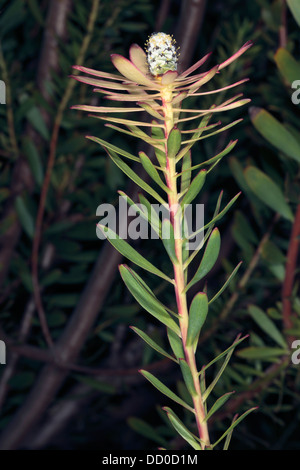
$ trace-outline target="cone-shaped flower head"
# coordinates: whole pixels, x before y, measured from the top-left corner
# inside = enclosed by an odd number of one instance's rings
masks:
[[[155,76],[163,74],[168,71],[173,71],[177,70],[177,52],[175,44],[175,40],[169,35],[160,31],[159,33],[153,33],[150,37],[146,43],[147,57],[147,61],[149,65],[149,70],[151,74]]]

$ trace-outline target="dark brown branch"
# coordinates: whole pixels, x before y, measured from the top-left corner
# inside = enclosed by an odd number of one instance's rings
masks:
[[[180,47],[180,56],[179,64],[180,72],[187,69],[192,59],[204,17],[206,4],[206,0],[188,0],[181,2],[180,21],[175,32],[175,37]]]

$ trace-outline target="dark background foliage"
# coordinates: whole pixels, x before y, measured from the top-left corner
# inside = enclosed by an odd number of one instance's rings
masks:
[[[297,59],[299,55],[299,28],[283,0],[242,2],[235,0],[196,1],[108,0],[77,2],[70,0],[0,0],[0,78],[6,83],[6,105],[0,105],[0,217],[0,283],[0,338],[7,344],[7,365],[0,365],[0,445],[2,449],[154,449],[159,445],[174,449],[185,447],[172,431],[161,409],[169,401],[142,378],[138,371],[142,367],[150,370],[181,394],[186,394],[176,367],[146,347],[130,328],[130,324],[142,327],[159,342],[165,345],[165,332],[134,301],[122,283],[118,270],[121,258],[109,245],[96,237],[96,207],[103,202],[118,204],[117,189],[124,189],[134,195],[136,190],[96,144],[86,139],[85,134],[98,136],[134,153],[138,144],[104,126],[102,122],[70,109],[70,105],[101,102],[90,88],[69,78],[73,64],[113,72],[110,53],[126,55],[132,42],[142,46],[150,33],[160,30],[174,34],[181,49],[180,66],[184,68],[211,51],[210,65],[222,62],[250,39],[255,45],[235,63],[216,78],[213,86],[226,85],[247,76],[251,80],[238,89],[253,101],[251,105],[267,109],[278,119],[299,128],[299,108],[291,102],[291,88],[282,80],[273,56],[280,45],[286,47]],[[289,337],[281,289],[289,275],[293,282],[293,314],[299,317],[300,305],[297,295],[297,270],[291,273],[286,262],[293,228],[299,232],[299,225],[279,215],[252,192],[244,172],[250,165],[260,169],[279,185],[294,214],[299,203],[299,166],[275,148],[258,133],[250,120],[248,105],[221,116],[224,125],[243,116],[243,122],[228,132],[194,147],[193,156],[195,164],[214,155],[231,139],[239,139],[237,146],[210,174],[199,201],[205,204],[205,218],[211,218],[221,190],[224,205],[241,190],[242,195],[218,225],[222,238],[221,256],[206,280],[208,292],[216,292],[240,260],[244,263],[227,289],[212,306],[199,346],[198,363],[205,364],[230,345],[238,333],[251,334],[240,347],[247,352],[234,354],[215,392],[215,398],[234,389],[236,393],[209,425],[215,440],[229,424],[233,416],[255,406],[260,407],[244,421],[233,435],[231,449],[299,449],[299,366],[294,366],[286,353],[267,354],[276,344],[251,316],[248,305],[255,305],[265,312],[285,338]],[[165,269],[169,268],[161,246],[148,240],[137,240],[134,247]],[[156,284],[151,276],[146,275],[149,282],[171,307],[174,302],[173,295],[163,283]],[[261,356],[249,357],[248,346],[266,348]],[[299,339],[300,329],[296,318],[293,332]],[[200,108],[212,104],[211,99],[202,99]],[[206,374],[208,384],[217,368]],[[291,254],[297,263],[297,250]],[[182,416],[188,425],[190,416]]]

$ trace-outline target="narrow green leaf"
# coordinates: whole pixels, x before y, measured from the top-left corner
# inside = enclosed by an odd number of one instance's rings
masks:
[[[255,107],[250,107],[250,117],[252,122],[254,126],[257,130],[268,142],[286,155],[300,163],[300,146],[298,142],[290,132],[275,118],[268,112],[264,109]]]
[[[159,217],[157,213],[153,208],[153,206],[146,198],[143,194],[139,194],[139,200],[142,205],[142,209],[144,205],[145,209],[146,207],[146,211],[145,214],[147,214],[148,220],[155,233],[161,238],[161,222]]]
[[[285,48],[281,47],[275,52],[274,59],[279,70],[283,77],[289,85],[292,85],[295,80],[299,80],[300,74],[300,63],[294,59],[294,58]]]
[[[194,276],[184,290],[185,292],[192,286],[203,278],[211,270],[215,263],[218,257],[220,249],[221,243],[220,235],[219,231],[216,227],[212,232],[210,237],[207,243],[202,259],[198,268]]]
[[[173,226],[168,218],[167,218],[163,220],[162,225],[162,240],[166,250],[170,258],[173,263],[178,263],[177,257],[175,251],[175,243]]]
[[[138,215],[142,217],[143,219],[149,223],[150,223],[149,219],[148,218],[148,213],[145,212],[142,207],[140,207],[127,195],[122,191],[120,189],[118,192],[121,197],[126,200],[127,204],[134,208],[134,209]]]
[[[180,149],[181,143],[181,133],[179,129],[175,126],[171,131],[168,137],[167,145],[168,153],[168,158],[172,159],[176,156]]]
[[[188,325],[187,337],[186,346],[193,346],[198,339],[202,327],[205,321],[208,311],[208,302],[207,295],[202,292],[198,292],[192,300],[189,312]]]
[[[223,373],[226,368],[229,361],[233,353],[234,349],[235,348],[231,348],[226,355],[225,359],[223,363],[215,377],[211,383],[207,388],[203,395],[203,402],[205,402],[212,391],[216,385]]]
[[[249,409],[233,422],[231,425],[225,432],[212,446],[213,448],[223,440],[228,434],[229,433],[231,433],[234,428],[244,419],[245,419],[248,414],[257,409],[257,407],[252,407],[254,408]]]
[[[240,338],[240,335],[238,335],[236,339],[229,348],[228,348],[217,356],[205,366],[202,369],[200,373],[201,374],[204,372],[216,362],[226,355],[233,349],[243,341],[247,336]]]
[[[159,127],[157,127],[157,123],[156,121],[152,121],[151,135],[154,139],[158,139],[162,142],[166,141],[163,129]],[[155,150],[156,157],[162,169],[166,167],[166,156],[164,151],[156,147]]]
[[[183,359],[184,357],[184,352],[182,342],[180,337],[172,330],[168,328],[167,331],[167,333],[170,345],[174,354],[177,359]]]
[[[189,150],[184,156],[182,161],[181,176],[181,183],[180,192],[182,193],[186,191],[190,185],[191,181],[191,173],[192,175],[191,166],[191,153]]]
[[[192,181],[186,193],[181,202],[182,207],[189,204],[194,200],[201,190],[204,184],[206,177],[206,170],[201,170]]]
[[[248,306],[248,311],[252,318],[263,331],[267,334],[280,346],[287,349],[287,344],[283,336],[274,323],[260,308],[254,305]]]
[[[149,372],[145,370],[140,370],[141,374],[155,387],[162,393],[172,400],[174,401],[188,410],[193,413],[195,413],[194,412],[193,408],[192,408],[173,392],[158,379]]]
[[[170,421],[174,428],[184,440],[190,444],[193,449],[197,450],[201,450],[201,446],[200,445],[197,441],[195,436],[190,432],[178,417],[169,407],[164,407],[163,409],[165,410]]]
[[[197,395],[197,394],[194,383],[192,374],[190,368],[187,363],[184,359],[180,359],[179,362],[181,369],[184,381],[187,388],[189,392],[192,397]]]
[[[250,359],[271,360],[279,356],[283,356],[287,354],[287,350],[281,348],[277,348],[264,346],[251,346],[238,351],[237,354],[238,356],[243,358]]]
[[[119,269],[122,278],[126,286],[133,296],[141,306],[153,316],[165,325],[171,329],[177,334],[180,335],[180,331],[179,327],[171,317],[163,306],[158,300],[155,296],[152,291],[141,282],[141,278],[131,269],[125,265],[121,265]]]
[[[23,197],[21,196],[17,196],[15,202],[15,204],[16,210],[22,226],[27,235],[31,238],[33,238],[35,229],[35,226],[34,219],[27,206]]]
[[[162,355],[175,362],[178,363],[178,362],[174,357],[169,354],[151,338],[145,333],[141,330],[136,327],[131,327],[132,330],[137,334],[151,347]]]
[[[218,399],[216,401],[210,409],[205,418],[205,421],[208,421],[213,414],[222,406],[227,402],[231,395],[235,393],[236,392],[232,391],[225,394]]]
[[[44,177],[44,173],[42,164],[42,160],[34,143],[32,139],[25,137],[23,141],[23,149],[25,154],[28,159],[29,165],[33,176],[38,186],[41,187]]]
[[[166,192],[169,194],[171,191],[162,180],[159,175],[156,169],[150,159],[145,153],[141,151],[139,154],[140,160],[145,170],[148,174],[153,180],[156,183]]]
[[[298,0],[287,0],[287,4],[293,15],[295,20],[298,24],[300,27],[300,5]]]
[[[130,178],[140,187],[155,198],[159,203],[164,204],[165,204],[165,202],[158,193],[154,190],[135,173],[128,165],[124,163],[121,159],[115,152],[106,150],[111,158],[116,165]]]
[[[195,139],[201,136],[202,133],[204,132],[207,125],[212,116],[212,114],[206,114],[202,119],[199,126],[198,131],[193,134],[192,139]],[[178,154],[176,158],[176,162],[178,162],[181,158],[185,157],[184,156],[190,149],[193,145],[193,143],[189,143],[189,144],[182,148]]]
[[[86,138],[87,138],[97,143],[98,143],[105,148],[113,151],[120,155],[121,155],[131,160],[139,162],[139,158],[124,150],[104,140],[97,137],[91,136],[86,136]]]
[[[208,160],[205,161],[191,167],[190,170],[193,170],[201,168],[201,167],[211,165],[220,160],[232,150],[235,146],[237,142],[237,140],[234,141],[229,143],[223,150],[213,157]],[[184,175],[184,171],[188,171],[182,169],[181,173],[180,173],[176,176]]]
[[[124,256],[137,265],[146,270],[164,279],[173,284],[172,280],[136,251],[135,249],[108,227],[102,225],[98,223],[97,227],[100,229],[112,245]]]
[[[144,421],[138,418],[133,417],[129,417],[127,421],[129,426],[135,431],[142,435],[143,436],[154,441],[161,445],[167,446],[167,443],[163,437],[159,435],[157,431],[154,428]]]
[[[238,193],[237,195],[232,198],[230,202],[226,205],[224,209],[215,216],[203,227],[194,232],[189,235],[188,239],[194,238],[196,235],[208,228],[224,216],[234,203],[241,193]]]
[[[201,249],[202,249],[210,235],[214,227],[214,224],[211,224],[206,233],[204,237],[202,242],[197,249],[193,251],[193,252],[189,257],[188,259],[184,260],[184,268],[185,270]],[[219,213],[221,202],[223,195],[223,191],[221,191],[217,201],[213,217],[213,220]]]
[[[242,263],[243,262],[240,262],[233,271],[226,281],[222,287],[215,295],[210,301],[209,299],[209,304],[210,304],[216,300],[222,293],[231,281],[237,272],[240,267]]]
[[[269,207],[287,219],[291,221],[295,218],[289,206],[286,201],[283,193],[280,187],[268,176],[256,167],[250,166],[245,170],[245,177],[248,184],[251,189],[257,197]],[[300,152],[299,155],[300,158]]]

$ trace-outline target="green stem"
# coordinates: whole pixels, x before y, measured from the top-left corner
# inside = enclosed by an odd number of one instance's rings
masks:
[[[167,86],[162,89],[161,94],[165,120],[165,135],[166,141],[165,145],[166,163],[166,182],[171,191],[168,197],[168,201],[170,209],[170,217],[174,232],[175,244],[175,250],[177,262],[173,264],[174,273],[175,291],[183,347],[185,355],[185,359],[190,369],[193,379],[196,394],[192,397],[193,401],[196,420],[198,430],[202,449],[210,445],[207,423],[204,421],[205,417],[205,411],[200,387],[199,376],[197,369],[195,354],[193,347],[186,346],[188,325],[189,318],[186,294],[184,291],[186,283],[183,262],[182,214],[179,202],[179,195],[177,191],[176,165],[175,158],[168,158],[167,141],[169,135],[174,125],[173,111],[172,106],[172,89]]]

